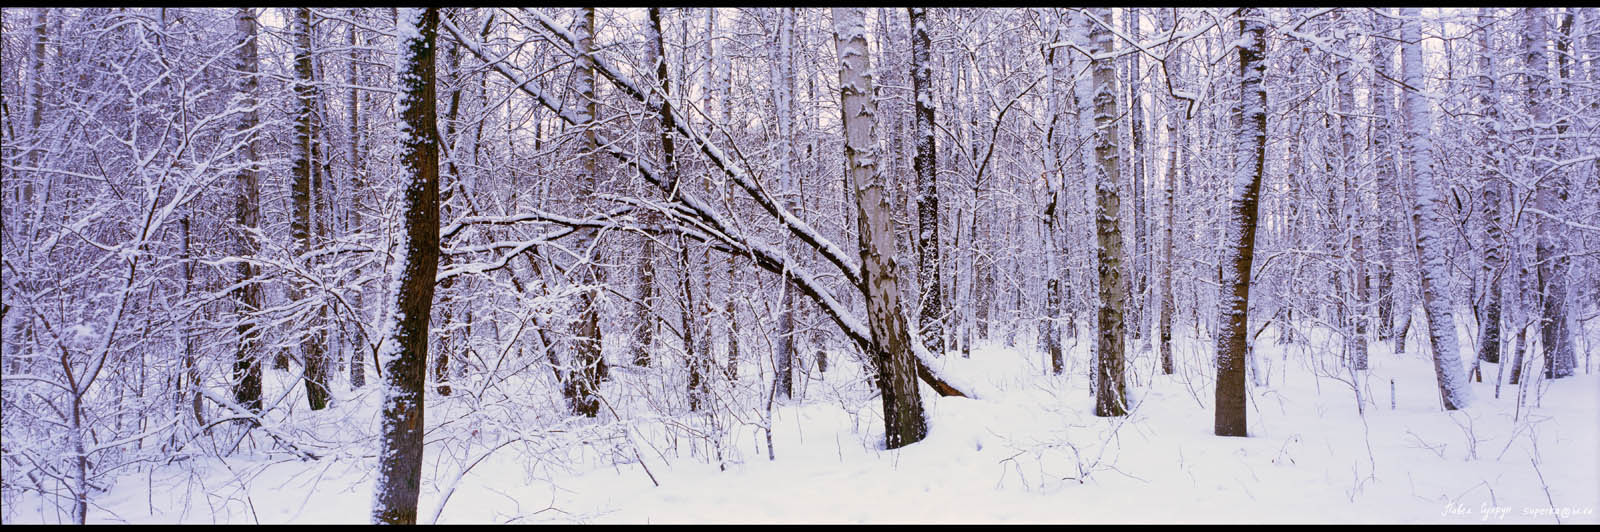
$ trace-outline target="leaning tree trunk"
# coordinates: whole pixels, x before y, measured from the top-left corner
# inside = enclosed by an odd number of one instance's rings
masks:
[[[1263,80],[1266,67],[1264,14],[1259,8],[1247,8],[1240,11],[1239,30],[1241,43],[1239,47],[1241,101],[1236,113],[1239,118],[1235,137],[1236,167],[1231,186],[1232,210],[1225,222],[1226,232],[1223,254],[1219,260],[1222,268],[1216,347],[1217,381],[1215,395],[1215,435],[1247,437],[1245,358],[1248,347],[1248,320],[1249,294],[1259,192],[1263,176],[1267,95]]]
[[[1402,9],[1402,66],[1404,81],[1403,113],[1409,127],[1406,135],[1402,135],[1402,143],[1411,163],[1416,193],[1411,212],[1416,234],[1416,247],[1420,265],[1420,281],[1429,337],[1438,385],[1446,410],[1455,410],[1468,404],[1471,392],[1459,358],[1457,338],[1448,291],[1447,249],[1446,232],[1449,224],[1441,211],[1440,197],[1434,183],[1435,161],[1431,139],[1432,119],[1426,96],[1420,91],[1424,88],[1420,44],[1420,10],[1416,8]]]
[[[404,10],[397,19],[403,37],[398,87],[401,96],[403,173],[410,183],[405,187],[404,236],[400,244],[402,256],[395,264],[393,291],[396,305],[390,310],[379,361],[385,389],[381,422],[381,440],[372,517],[374,524],[415,524],[422,472],[425,380],[429,325],[439,254],[438,149],[435,104],[435,40],[439,23],[438,8]]]
[[[1127,289],[1122,238],[1119,190],[1120,174],[1116,127],[1118,112],[1115,68],[1111,59],[1093,59],[1095,165],[1097,258],[1099,277],[1099,296],[1095,416],[1123,416],[1127,413],[1125,382],[1125,353],[1126,329],[1124,309],[1127,302]],[[1112,52],[1112,35],[1103,25],[1085,21],[1090,27],[1089,35],[1094,53],[1108,55]],[[1108,24],[1111,20],[1111,9],[1095,7],[1089,14]]]
[[[871,343],[882,400],[886,448],[894,449],[920,441],[927,433],[920,399],[912,342],[901,307],[899,283],[894,260],[898,255],[891,208],[886,200],[884,179],[879,170],[876,134],[876,105],[862,8],[832,10],[837,52],[840,64],[842,122],[844,127],[844,151],[847,173],[855,193],[859,248],[864,271],[862,292],[866,297]]]

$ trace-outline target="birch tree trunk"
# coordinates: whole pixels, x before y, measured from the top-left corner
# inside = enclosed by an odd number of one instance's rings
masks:
[[[1429,337],[1439,389],[1446,410],[1455,410],[1466,406],[1470,399],[1470,389],[1460,361],[1452,307],[1448,297],[1448,277],[1445,234],[1448,222],[1440,211],[1443,207],[1434,183],[1435,157],[1432,141],[1432,119],[1427,98],[1422,92],[1425,84],[1421,54],[1420,8],[1404,8],[1402,12],[1402,64],[1405,97],[1402,102],[1408,130],[1401,142],[1412,166],[1416,194],[1411,213],[1416,232],[1416,248],[1420,263],[1420,279]]]
[[[577,265],[576,277],[584,287],[578,298],[579,318],[573,323],[574,348],[573,369],[568,375],[564,392],[574,412],[589,417],[596,417],[601,409],[597,393],[602,374],[602,342],[599,321],[599,308],[596,293],[602,280],[598,269],[587,260]],[[579,54],[574,72],[574,92],[579,99],[577,127],[582,128],[582,160],[577,181],[576,197],[586,198],[593,195],[597,171],[598,145],[596,134],[598,103],[595,97],[595,70],[593,57],[594,8],[583,8],[576,22],[576,49]],[[577,242],[575,249],[595,252],[593,228],[577,230],[574,236]]]
[[[882,400],[886,448],[894,449],[920,441],[927,434],[917,381],[912,342],[901,307],[898,279],[894,258],[898,256],[891,209],[885,197],[885,184],[878,166],[876,131],[877,113],[866,36],[863,10],[859,8],[837,9],[832,10],[836,49],[840,64],[842,122],[844,126],[844,151],[848,175],[855,192],[859,248],[864,271],[862,293],[866,296],[871,343]]]
[[[1258,8],[1244,8],[1239,13],[1239,56],[1241,101],[1237,109],[1238,127],[1235,137],[1236,169],[1230,184],[1231,209],[1224,222],[1226,233],[1222,255],[1219,259],[1221,282],[1216,345],[1217,380],[1215,396],[1215,435],[1247,437],[1245,358],[1249,340],[1248,321],[1249,294],[1257,218],[1258,198],[1264,170],[1267,95],[1263,80],[1266,67],[1265,44],[1265,14]]]
[[[398,88],[401,95],[403,172],[409,182],[405,189],[405,235],[400,243],[401,258],[395,262],[392,291],[395,303],[390,312],[379,357],[384,385],[381,437],[372,517],[374,524],[416,524],[423,458],[424,398],[429,326],[439,254],[439,234],[438,139],[436,133],[435,40],[439,23],[438,8],[405,9],[397,18],[402,71],[398,72]]]
[[[1125,415],[1127,411],[1125,395],[1125,345],[1127,334],[1124,313],[1128,298],[1121,227],[1119,148],[1116,144],[1118,109],[1115,66],[1112,59],[1098,58],[1092,60],[1094,92],[1096,219],[1097,248],[1096,253],[1099,282],[1099,295],[1095,415],[1103,417]],[[1111,9],[1094,7],[1088,14],[1100,22],[1086,21],[1092,52],[1109,56],[1113,50],[1111,31],[1104,25],[1111,22]]]
[[[359,89],[364,81],[361,75],[361,63],[365,55],[358,51],[360,44],[356,25],[351,24],[348,30],[348,39],[351,49],[350,56],[349,85],[347,105],[349,112],[349,126],[348,151],[351,178],[353,207],[347,210],[349,230],[359,233],[362,229],[362,210],[365,204],[362,200],[366,192],[365,164],[362,149],[362,123],[361,119]],[[350,384],[353,389],[363,387],[366,383],[364,351],[356,348],[352,353],[348,368]],[[362,311],[366,309],[364,290],[358,290],[355,296],[355,308]],[[358,8],[350,8],[346,15],[355,18],[361,12]]]
[[[1358,164],[1355,131],[1356,125],[1354,87],[1354,72],[1348,59],[1338,57],[1335,61],[1335,82],[1336,104],[1339,111],[1336,154],[1338,173],[1343,179],[1345,196],[1340,210],[1344,213],[1340,222],[1350,233],[1350,263],[1347,277],[1350,282],[1353,294],[1353,303],[1346,313],[1346,318],[1351,324],[1347,345],[1349,352],[1349,365],[1353,370],[1364,371],[1368,369],[1367,327],[1370,286],[1368,281],[1365,243],[1363,239],[1366,232],[1364,226],[1364,203],[1359,200],[1359,191],[1356,185]],[[1342,14],[1335,22],[1344,22]],[[1347,39],[1353,37],[1353,33],[1345,33]]]
[[[1161,283],[1161,310],[1159,326],[1161,372],[1170,376],[1174,371],[1171,340],[1174,299],[1173,294],[1173,231],[1175,211],[1175,190],[1179,177],[1179,155],[1184,139],[1179,121],[1185,114],[1185,104],[1177,98],[1168,96],[1168,115],[1166,123],[1168,149],[1168,163],[1165,187],[1165,213]],[[1167,59],[1168,78],[1182,79],[1182,64],[1180,56]],[[1169,31],[1177,25],[1176,8],[1172,8],[1163,20],[1163,31]]]
[[[1060,227],[1068,209],[1065,197],[1066,173],[1063,157],[1067,149],[1071,118],[1063,101],[1063,85],[1072,79],[1069,61],[1071,52],[1063,48],[1055,48],[1047,52],[1048,100],[1047,117],[1049,124],[1044,154],[1041,158],[1049,199],[1045,209],[1043,222],[1047,239],[1045,269],[1045,298],[1046,314],[1041,335],[1048,355],[1051,375],[1061,375],[1065,370],[1065,354],[1062,343],[1061,314],[1063,304],[1062,279],[1068,271],[1061,262]],[[1060,10],[1051,9],[1050,40],[1055,41],[1061,39],[1063,15]],[[1056,177],[1054,183],[1049,178],[1052,174]]]
[[[792,212],[800,212],[795,198],[804,193],[794,172],[793,100],[794,66],[794,29],[796,18],[795,8],[780,9],[772,81],[778,133],[777,145],[779,169],[785,201],[785,208]],[[793,398],[793,361],[795,350],[795,314],[796,308],[795,287],[785,285],[782,289],[778,320],[778,336],[775,348],[775,365],[776,393],[786,398]],[[792,259],[798,255],[792,240],[786,239],[784,249],[785,256]]]
[[[50,9],[40,7],[34,14],[33,29],[34,35],[31,63],[32,88],[28,91],[29,107],[29,134],[36,136],[43,134],[41,128],[45,103],[44,94],[48,87],[45,78],[45,63],[49,41],[48,16]],[[34,184],[32,179],[23,183],[20,203],[26,208],[34,203]],[[43,154],[42,150],[36,148],[29,151],[27,162],[29,167],[38,168],[40,159]]]
[[[1143,353],[1143,347],[1148,346],[1146,321],[1148,313],[1148,273],[1150,269],[1150,227],[1146,197],[1146,165],[1145,161],[1146,123],[1141,95],[1141,55],[1136,53],[1128,56],[1127,92],[1129,96],[1128,111],[1130,115],[1130,148],[1131,191],[1133,196],[1132,215],[1134,234],[1134,247],[1130,262],[1131,275],[1126,279],[1130,286],[1128,307],[1131,338],[1136,341],[1135,351]],[[1140,38],[1139,8],[1131,7],[1124,10],[1124,33],[1136,41]]]

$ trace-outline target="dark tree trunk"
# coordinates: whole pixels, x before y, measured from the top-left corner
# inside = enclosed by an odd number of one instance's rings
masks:
[[[295,126],[295,160],[293,166],[293,191],[294,217],[291,229],[301,254],[309,254],[317,248],[316,230],[320,192],[321,177],[318,166],[318,123],[316,109],[315,73],[311,51],[311,17],[309,8],[297,8],[294,22],[296,43],[294,57],[296,77],[294,88],[298,104]],[[300,343],[308,405],[313,410],[319,410],[326,407],[329,396],[326,384],[326,364],[320,319],[322,312],[320,308],[311,312],[314,317]],[[291,299],[299,300],[306,296],[300,287],[291,288]]]
[[[709,398],[709,388],[705,378],[709,364],[708,341],[705,337],[708,331],[695,331],[702,320],[696,319],[707,315],[709,308],[703,295],[697,303],[693,289],[692,277],[699,273],[690,253],[688,239],[679,238],[680,281],[683,304],[680,313],[681,336],[688,370],[687,395],[688,408],[692,411],[699,411]]]
[[[1237,168],[1232,187],[1233,198],[1225,243],[1223,277],[1216,348],[1217,376],[1215,399],[1215,435],[1247,437],[1245,358],[1248,345],[1248,321],[1249,293],[1257,217],[1258,197],[1263,175],[1267,96],[1263,81],[1266,64],[1264,36],[1265,28],[1264,14],[1257,8],[1247,8],[1240,11],[1239,31],[1242,44],[1239,48],[1241,100],[1238,110],[1239,126],[1237,133]]]
[[[944,352],[943,308],[939,281],[943,275],[939,231],[939,198],[936,169],[935,109],[933,105],[931,74],[931,40],[928,33],[925,8],[907,8],[911,29],[911,74],[915,106],[915,153],[913,164],[917,182],[917,224],[919,299],[918,323],[922,342],[929,352],[937,356]]]
[[[425,382],[429,324],[439,257],[438,140],[436,135],[435,40],[439,24],[438,8],[429,8],[399,15],[401,28],[416,27],[417,31],[404,45],[399,84],[403,121],[402,168],[410,183],[405,189],[405,226],[404,253],[399,277],[395,279],[395,304],[380,359],[386,392],[383,404],[381,442],[372,517],[375,524],[415,524],[422,473]]]
[[[661,8],[649,8],[648,13],[649,21],[647,46],[653,69],[660,91],[660,95],[654,95],[653,104],[658,109],[659,141],[664,159],[663,170],[671,182],[676,183],[676,172],[674,158],[673,119],[671,111],[671,89],[661,25]],[[655,246],[653,240],[647,239],[640,263],[641,274],[639,328],[635,341],[634,364],[645,367],[650,364],[656,329],[657,319],[651,311],[650,300],[654,295],[655,274],[654,255]],[[653,211],[646,211],[646,223],[657,223],[661,217]]]
[[[258,345],[259,331],[254,322],[253,312],[259,309],[262,302],[260,285],[254,282],[255,268],[249,261],[240,261],[235,268],[240,285],[234,293],[236,307],[240,322],[236,329],[240,337],[233,368],[234,398],[237,403],[253,412],[260,412],[262,387]],[[259,251],[259,245],[252,230],[259,229],[259,178],[253,165],[239,173],[235,179],[235,222],[240,226],[236,242],[239,257],[252,257]],[[257,87],[256,73],[259,65],[256,38],[256,18],[251,8],[241,8],[236,17],[237,29],[241,43],[238,53],[238,68],[243,75],[239,87],[244,105],[254,106]],[[241,132],[253,129],[258,122],[258,113],[254,110],[246,112],[238,127]],[[248,161],[254,161],[258,154],[256,141],[252,139],[243,145],[241,157]]]
[[[1056,320],[1059,315],[1059,309],[1061,305],[1061,292],[1059,279],[1053,278],[1047,280],[1047,299],[1046,304],[1049,311],[1049,318],[1044,325],[1045,329],[1046,347],[1050,357],[1051,375],[1061,375],[1064,370],[1064,354],[1059,331],[1060,327]]]

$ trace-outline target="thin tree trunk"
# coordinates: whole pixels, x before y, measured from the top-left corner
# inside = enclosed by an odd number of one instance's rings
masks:
[[[181,408],[183,398],[186,394],[190,398],[192,412],[198,427],[206,424],[199,390],[200,382],[200,374],[196,365],[194,325],[186,325],[183,330],[184,342],[183,374],[179,381],[187,381],[187,388],[180,385],[177,396],[177,407]],[[184,298],[190,297],[193,291],[194,283],[193,258],[191,251],[190,217],[186,216],[180,222],[183,240],[181,258],[183,265],[185,283],[184,288]]]
[[[665,162],[663,168],[671,182],[676,182],[673,139],[672,135],[671,88],[661,25],[661,8],[649,8],[646,41],[648,57],[656,78],[660,93],[652,95],[652,103],[657,109],[658,135]],[[643,252],[638,267],[641,272],[638,323],[639,329],[635,337],[634,365],[645,366],[650,365],[657,320],[650,307],[650,301],[654,294],[655,274],[654,255],[655,245],[653,239],[645,239]],[[660,223],[661,216],[654,211],[646,211],[642,217],[646,223]]]
[[[439,338],[439,347],[434,354],[433,374],[437,393],[442,396],[449,396],[454,392],[449,384],[451,353],[458,347],[452,327],[455,310],[455,277],[449,277],[439,283],[436,290],[439,295],[436,305],[440,310],[440,327],[443,332]],[[448,106],[444,120],[445,130],[441,143],[450,147],[449,153],[454,154],[459,138],[457,126],[461,99],[460,61],[461,57],[459,43],[452,43],[447,51],[448,65],[446,85],[451,88]],[[453,156],[445,162],[448,172],[446,176],[452,181],[447,185],[441,185],[444,190],[440,205],[449,205],[456,193],[463,192],[462,176]],[[442,256],[441,261],[447,270],[452,261],[449,256]]]
[[[1372,109],[1372,158],[1379,191],[1395,191],[1400,187],[1397,176],[1393,133],[1395,126],[1390,118],[1393,111],[1393,77],[1390,72],[1393,49],[1392,35],[1385,35],[1388,19],[1385,13],[1375,11],[1372,15],[1372,31],[1381,37],[1371,38],[1371,58],[1374,70],[1369,91]],[[1394,335],[1394,319],[1409,320],[1409,307],[1398,303],[1398,291],[1395,282],[1400,245],[1394,226],[1399,208],[1397,195],[1379,193],[1378,208],[1375,213],[1379,235],[1377,264],[1378,288],[1378,336],[1380,340],[1390,340]],[[1395,341],[1394,352],[1404,353],[1404,330]]]
[[[702,410],[702,405],[710,399],[709,388],[704,376],[708,373],[710,355],[707,348],[704,331],[697,335],[696,330],[698,322],[696,316],[705,316],[708,310],[704,296],[697,302],[694,294],[692,278],[703,273],[696,265],[689,250],[688,240],[680,235],[679,242],[680,286],[682,293],[683,306],[680,311],[680,324],[682,331],[682,340],[688,369],[687,392],[688,407],[692,411]]]
[[[1146,123],[1140,89],[1141,59],[1140,54],[1129,54],[1128,59],[1128,82],[1131,152],[1131,189],[1133,197],[1132,214],[1134,233],[1134,250],[1130,261],[1131,273],[1127,280],[1131,288],[1128,299],[1128,323],[1132,325],[1130,337],[1141,345],[1134,345],[1136,352],[1140,352],[1145,339],[1148,301],[1146,296],[1150,266],[1148,210],[1146,206],[1146,174],[1145,151]],[[1125,8],[1124,32],[1136,41],[1140,39],[1139,8]]]
[[[1505,267],[1505,239],[1502,227],[1501,204],[1505,195],[1503,179],[1496,175],[1495,168],[1499,162],[1499,117],[1496,90],[1497,78],[1489,41],[1490,31],[1477,32],[1480,49],[1478,58],[1479,78],[1476,100],[1483,117],[1480,123],[1487,143],[1480,171],[1484,184],[1483,201],[1484,236],[1483,247],[1483,273],[1487,281],[1483,317],[1480,323],[1479,349],[1477,360],[1500,365],[1502,280]],[[1486,8],[1479,8],[1477,19],[1480,25],[1489,28],[1493,21]]]
[[[1364,239],[1364,204],[1358,200],[1360,190],[1356,187],[1358,162],[1355,136],[1356,120],[1355,98],[1353,89],[1354,73],[1348,59],[1341,58],[1336,60],[1335,90],[1337,94],[1337,106],[1341,115],[1338,119],[1338,170],[1344,182],[1343,216],[1341,222],[1351,233],[1351,269],[1348,276],[1353,289],[1353,304],[1346,314],[1348,320],[1354,323],[1347,343],[1351,369],[1358,371],[1368,370],[1368,349],[1367,342],[1370,290],[1367,272],[1367,260]],[[1344,23],[1343,15],[1336,22]]]
[[[1179,123],[1185,112],[1185,105],[1175,97],[1169,97],[1167,125],[1167,140],[1169,144],[1168,164],[1165,188],[1165,211],[1161,306],[1160,325],[1160,359],[1163,374],[1172,375],[1174,371],[1171,340],[1174,299],[1173,294],[1173,255],[1174,245],[1173,232],[1175,217],[1175,190],[1179,175],[1179,150],[1184,141]],[[1169,76],[1181,79],[1183,70],[1180,57],[1168,58]],[[1171,30],[1177,23],[1176,8],[1172,8],[1163,24],[1165,30]]]
[[[41,143],[43,113],[45,105],[44,94],[47,88],[45,77],[45,62],[49,40],[48,23],[48,13],[50,9],[41,7],[34,13],[34,40],[31,60],[32,87],[29,93],[29,133],[35,136],[35,144]],[[26,180],[22,186],[21,203],[24,208],[31,206],[34,200],[34,180]],[[27,165],[38,169],[43,151],[36,147],[28,152]]]
[[[366,191],[365,167],[361,147],[361,121],[359,92],[357,88],[363,84],[360,65],[363,55],[358,50],[360,46],[356,24],[351,24],[348,30],[348,38],[351,49],[347,106],[349,110],[349,128],[348,151],[352,189],[353,206],[347,210],[349,214],[349,230],[358,232],[362,230],[362,210],[364,206],[362,199]],[[351,388],[356,389],[365,386],[366,378],[363,352],[358,349],[352,352],[348,369]],[[365,311],[365,290],[356,290],[354,305],[358,311]],[[354,19],[361,11],[351,7],[346,15]]]
[[[1048,354],[1051,375],[1061,375],[1065,370],[1065,354],[1062,343],[1061,318],[1063,302],[1061,280],[1068,271],[1064,267],[1060,239],[1060,230],[1068,208],[1065,195],[1066,175],[1063,156],[1067,146],[1070,125],[1062,98],[1062,85],[1072,78],[1068,62],[1070,52],[1060,48],[1047,51],[1048,102],[1047,115],[1049,123],[1044,154],[1040,157],[1048,199],[1042,222],[1047,240],[1045,247],[1045,298],[1046,316],[1041,333]],[[1062,32],[1060,10],[1051,10],[1050,40],[1060,40]],[[1053,183],[1050,178],[1053,174],[1057,178]]]
[[[771,72],[778,133],[777,146],[780,176],[785,197],[785,208],[791,212],[799,212],[796,200],[803,191],[794,172],[793,100],[794,64],[794,30],[796,18],[795,8],[785,8],[779,11],[777,42],[774,51],[774,67]],[[797,304],[793,287],[785,285],[781,289],[782,294],[778,319],[778,335],[774,356],[776,394],[786,398],[793,398],[793,361],[795,350],[795,316]],[[791,239],[785,239],[784,252],[787,259],[798,255]]]
[[[642,367],[650,366],[657,325],[655,316],[650,303],[655,297],[655,243],[651,238],[645,238],[640,244],[642,248],[636,267],[640,273],[640,278],[637,297],[636,331],[633,340],[633,364]],[[659,220],[658,216],[651,216],[652,221]]]
[[[254,280],[256,267],[248,261],[239,261],[235,268],[239,287],[233,293],[239,321],[236,331],[240,337],[234,360],[233,387],[235,401],[252,412],[261,412],[261,367],[257,342],[260,332],[254,321],[253,312],[262,308],[261,287]],[[234,244],[237,256],[243,258],[253,257],[259,250],[256,234],[259,229],[259,180],[255,164],[259,152],[257,139],[253,137],[241,148],[241,157],[250,164],[235,177],[235,221],[240,227]],[[250,8],[240,8],[236,16],[236,28],[241,45],[238,49],[237,67],[243,75],[237,87],[247,108],[238,126],[240,132],[254,129],[259,121],[255,97],[259,64],[256,37],[256,16]]]
[[[1514,386],[1519,385],[1521,381],[1525,349],[1527,346],[1527,327],[1524,325],[1518,327],[1517,334],[1514,344],[1514,354],[1511,361],[1511,374],[1507,384]]]

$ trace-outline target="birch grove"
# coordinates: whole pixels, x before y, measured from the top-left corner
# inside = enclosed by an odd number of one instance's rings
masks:
[[[1257,437],[1256,417],[1299,367],[1335,384],[1362,415],[1426,387],[1431,416],[1458,416],[1510,402],[1520,420],[1551,390],[1590,375],[1596,349],[1586,335],[1600,314],[1600,18],[1596,8],[401,8],[31,8],[3,10],[0,319],[4,443],[0,500],[51,499],[65,522],[93,522],[98,500],[117,481],[175,460],[366,460],[376,473],[370,522],[415,523],[438,517],[455,486],[423,480],[425,455],[471,463],[501,448],[648,466],[682,458],[728,467],[784,459],[794,411],[837,401],[886,453],[939,439],[942,398],[1001,401],[986,366],[1000,352],[1021,352],[1032,375],[1089,389],[1049,400],[1118,423],[1139,418],[1146,397],[1181,393],[1211,413],[1214,436]],[[1433,379],[1374,377],[1393,356],[1429,361]]]

